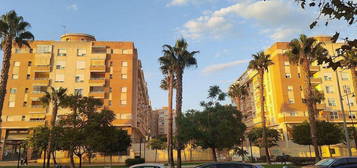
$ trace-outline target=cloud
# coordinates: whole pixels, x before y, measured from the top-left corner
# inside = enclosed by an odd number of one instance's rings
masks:
[[[76,11],[78,10],[78,8],[77,4],[72,4],[66,7],[68,8],[66,9]]]
[[[185,23],[180,31],[185,37],[193,39],[204,38],[218,38],[230,35],[235,30],[239,30],[243,28],[239,26],[247,26],[247,21],[252,21],[249,23],[256,27],[261,28],[270,29],[269,33],[274,34],[270,37],[277,40],[281,40],[306,27],[310,21],[312,16],[310,16],[308,12],[303,12],[297,5],[292,2],[283,0],[268,0],[264,1],[242,0],[230,6],[210,12],[205,12],[202,16],[190,20]],[[246,23],[244,24],[238,24],[240,23]]]
[[[249,60],[235,60],[237,61],[227,62],[229,63],[216,64],[205,67],[202,71],[202,72],[208,74],[206,73],[210,73],[220,71],[228,68],[233,67],[240,64],[249,62]]]
[[[216,0],[172,0],[165,6],[169,7],[174,6],[183,6],[189,4],[197,4],[197,5],[202,3],[205,2],[209,2],[218,1]]]

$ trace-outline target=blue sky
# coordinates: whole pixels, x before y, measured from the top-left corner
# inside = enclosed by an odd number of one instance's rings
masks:
[[[333,22],[327,27],[322,25],[313,30],[309,30],[308,26],[318,13],[313,10],[301,10],[293,0],[173,0],[46,0],[0,0],[0,14],[14,9],[33,25],[31,29],[37,40],[58,40],[62,33],[86,33],[94,35],[97,40],[126,41],[134,41],[138,50],[140,59],[142,60],[153,108],[159,108],[167,104],[167,94],[158,87],[162,76],[159,70],[158,57],[162,55],[162,44],[173,44],[177,38],[185,37],[190,45],[190,50],[199,50],[201,54],[197,54],[198,68],[186,69],[184,76],[184,100],[183,109],[199,108],[199,102],[206,99],[208,86],[219,85],[223,90],[227,90],[228,86],[243,73],[252,54],[268,47],[275,41],[288,41],[302,33],[310,35],[332,34],[337,31],[341,32],[343,36],[347,35],[355,37],[357,33],[357,26],[349,26],[343,22]]]

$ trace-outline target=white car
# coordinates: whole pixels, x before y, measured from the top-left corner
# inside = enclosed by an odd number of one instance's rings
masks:
[[[129,168],[165,168],[164,164],[152,163],[144,163],[142,164],[138,164],[130,166]]]

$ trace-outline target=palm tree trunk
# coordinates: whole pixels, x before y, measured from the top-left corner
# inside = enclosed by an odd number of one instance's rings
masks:
[[[45,168],[46,164],[46,150],[48,149],[44,149],[43,152],[43,168]]]
[[[183,91],[183,73],[182,69],[178,69],[176,73],[176,116],[177,114],[176,118],[180,118],[182,114],[182,103],[183,95],[182,97]],[[181,168],[182,157],[181,156],[181,149],[183,144],[182,143],[178,137],[177,142],[177,168]],[[180,133],[179,129],[180,127],[178,122],[176,122],[176,135]]]
[[[155,149],[155,164],[157,160],[157,149]]]
[[[316,161],[318,161],[322,158],[320,158],[320,153],[318,149],[317,136],[317,130],[315,114],[314,107],[314,102],[313,102],[309,100],[312,96],[312,90],[311,77],[310,66],[310,62],[308,62],[308,59],[305,59],[304,66],[304,70],[306,74],[306,84],[307,88],[305,89],[306,95],[307,97],[305,98],[308,109],[308,114],[310,126],[310,131],[312,140],[312,144],[314,148]]]
[[[47,153],[48,153],[47,158],[47,166],[45,167],[49,168],[50,166],[50,161],[51,155],[50,155],[52,151],[53,135],[53,128],[55,125],[58,108],[58,105],[55,103],[57,103],[56,101],[53,105],[52,114],[50,124],[50,131],[51,129],[49,136],[48,146]]]
[[[5,37],[5,44],[3,50],[3,57],[1,74],[0,81],[0,116],[2,116],[2,113],[3,105],[6,93],[7,85],[8,75],[10,68],[10,64],[12,45],[12,38],[8,37]],[[0,120],[1,122],[1,117]]]
[[[260,79],[261,79],[260,82],[260,100],[261,106],[260,104],[261,110],[261,117],[263,130],[262,132],[263,140],[264,150],[265,148],[266,160],[267,164],[271,165],[270,161],[270,157],[268,147],[267,135],[266,130],[266,120],[264,106],[264,73],[264,69],[263,69],[259,71]]]
[[[52,154],[53,163],[56,165],[57,164],[55,155],[55,151],[53,151]]]
[[[167,136],[168,142],[168,154],[169,164],[170,168],[174,168],[173,151],[173,111],[172,107],[173,107],[172,103],[173,97],[173,80],[174,76],[173,76],[172,72],[169,72],[169,78],[168,103],[168,111],[169,115],[168,122],[169,126],[168,127],[168,138]]]

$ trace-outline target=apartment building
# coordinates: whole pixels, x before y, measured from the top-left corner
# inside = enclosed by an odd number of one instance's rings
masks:
[[[158,135],[165,136],[168,134],[168,120],[169,116],[168,111],[168,107],[162,107],[161,109],[157,109],[153,111],[158,114]],[[175,135],[176,125],[175,119],[176,117],[176,113],[174,109],[173,111],[173,132]]]
[[[270,66],[264,76],[265,93],[264,93],[266,117],[268,127],[276,129],[281,133],[283,142],[273,155],[278,155],[283,153],[287,154],[305,156],[307,148],[302,148],[291,142],[291,130],[293,125],[304,122],[308,120],[308,112],[306,105],[303,101],[304,97],[304,82],[306,77],[301,74],[302,68],[289,61],[288,57],[285,53],[289,49],[288,42],[276,42],[269,48],[265,50],[265,54],[270,54],[272,60],[274,64]],[[349,126],[356,123],[357,108],[356,99],[356,73],[357,69],[338,69],[336,72],[329,68],[323,65],[319,66],[314,62],[310,69],[314,75],[311,78],[312,85],[324,94],[325,99],[321,104],[317,104],[316,108],[318,112],[317,119],[343,124],[340,99],[337,82],[337,75],[339,80],[343,99],[344,111],[347,117],[347,121]],[[247,69],[239,78],[236,82],[246,86],[249,94],[243,99],[235,98],[236,104],[245,117],[245,121],[249,129],[261,125],[259,77],[256,71]],[[343,43],[332,43],[329,36],[316,36],[317,40],[323,42],[325,47],[332,55]],[[336,153],[343,153],[345,149],[336,149]]]
[[[141,62],[138,58],[138,54],[133,42],[105,41],[96,41],[94,36],[86,34],[65,34],[60,37],[60,41],[34,41],[30,44],[32,48],[21,48],[13,47],[7,90],[1,117],[1,150],[0,154],[1,158],[6,159],[5,155],[11,153],[17,143],[23,141],[30,133],[32,128],[37,126],[44,125],[48,122],[51,117],[51,110],[45,107],[41,104],[39,99],[48,86],[67,88],[67,94],[79,93],[85,96],[90,96],[102,100],[104,109],[112,110],[115,114],[115,119],[112,124],[125,130],[132,136],[133,142],[149,134],[148,123],[151,112],[151,106],[149,98],[147,86],[142,68]],[[69,114],[69,110],[60,109],[58,116]]]

